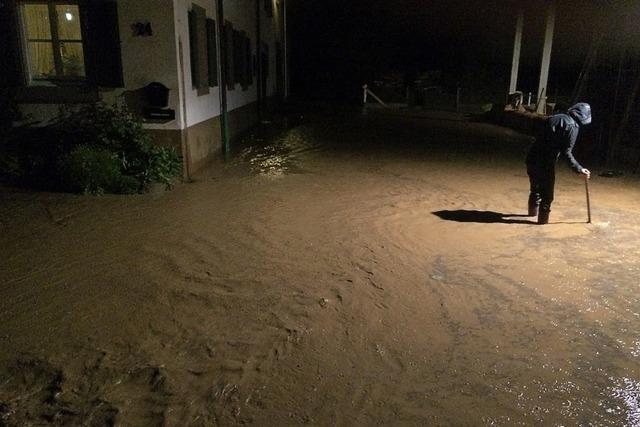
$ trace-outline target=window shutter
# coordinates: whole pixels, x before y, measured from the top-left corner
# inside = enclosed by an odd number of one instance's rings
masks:
[[[243,66],[242,62],[243,56],[241,50],[241,38],[242,34],[238,31],[234,30],[233,35],[233,51],[234,73],[234,83],[243,85]]]
[[[207,19],[206,24],[207,31],[208,59],[208,82],[210,87],[218,86],[217,51],[216,29],[216,25],[214,19]]]
[[[247,90],[248,86],[248,65],[246,52],[247,46],[248,38],[244,32],[240,32],[238,40],[239,44],[238,49],[238,54],[241,65],[241,72],[240,79],[243,90]]]
[[[122,68],[122,63],[118,23],[117,4],[115,0],[95,0],[84,3],[86,10],[86,26],[85,37],[86,52],[85,56],[87,63],[88,76],[97,86],[106,87],[124,87],[124,82]]]
[[[233,25],[229,22],[225,22],[225,40],[224,38],[225,46],[224,52],[225,56],[225,61],[226,71],[225,75],[227,80],[227,86],[229,90],[235,90],[235,75],[234,52],[234,34]]]
[[[193,87],[197,88],[198,95],[204,95],[209,93],[208,61],[207,42],[206,13],[205,9],[197,5],[193,4],[192,9],[189,13],[189,30],[192,83]]]
[[[252,85],[253,81],[252,60],[251,45],[251,41],[249,37],[246,37],[245,40],[244,52],[245,60],[245,84],[247,87]]]
[[[19,33],[17,23],[16,3],[12,1],[0,1],[0,46],[3,46],[2,52],[2,59],[0,62],[0,87],[13,87],[20,86],[24,83],[23,80],[19,41]]]
[[[190,56],[191,74],[192,86],[197,88],[200,80],[198,70],[198,55],[197,32],[197,19],[195,11],[192,10],[188,12],[189,38]]]

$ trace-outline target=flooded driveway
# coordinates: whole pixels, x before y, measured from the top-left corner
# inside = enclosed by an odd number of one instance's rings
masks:
[[[640,425],[640,245],[640,187],[636,179],[595,177],[590,184],[594,223],[587,225],[584,182],[560,164],[550,225],[536,226],[525,216],[528,185],[523,161],[529,139],[515,132],[449,115],[408,117],[338,111],[291,117],[288,126],[270,125],[235,146],[231,159],[159,198],[153,195],[93,198],[3,190],[0,208],[1,245],[5,254],[0,272],[0,424],[19,425],[30,422],[142,425],[226,425],[244,423],[259,425]]]

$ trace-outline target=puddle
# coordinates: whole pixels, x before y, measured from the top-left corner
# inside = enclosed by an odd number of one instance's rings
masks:
[[[312,129],[302,126],[287,128],[274,124],[270,129],[258,128],[256,133],[245,136],[237,145],[232,155],[231,165],[235,167],[248,167],[251,174],[272,178],[282,177],[286,175],[308,173],[304,168],[305,161],[311,153],[321,151],[326,148],[318,138],[314,137]]]

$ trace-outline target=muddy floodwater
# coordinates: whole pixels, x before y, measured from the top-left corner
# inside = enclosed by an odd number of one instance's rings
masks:
[[[412,117],[337,111],[300,114],[266,125],[235,146],[230,158],[165,194],[89,197],[0,188],[0,425],[131,425],[208,426],[246,424],[277,426],[294,425],[567,425],[640,426],[640,185],[634,176],[594,177],[590,184],[593,222],[587,225],[584,181],[560,163],[550,225],[538,226],[525,216],[528,186],[523,160],[530,139],[513,131],[447,114]]]

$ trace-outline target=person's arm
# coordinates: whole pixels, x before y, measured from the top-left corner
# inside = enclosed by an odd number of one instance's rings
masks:
[[[577,173],[582,173],[589,174],[584,172],[585,171],[589,172],[584,168],[580,164],[575,158],[572,151],[577,139],[578,133],[578,127],[573,126],[568,129],[568,133],[565,141],[566,141],[561,151],[561,154],[570,167]]]

